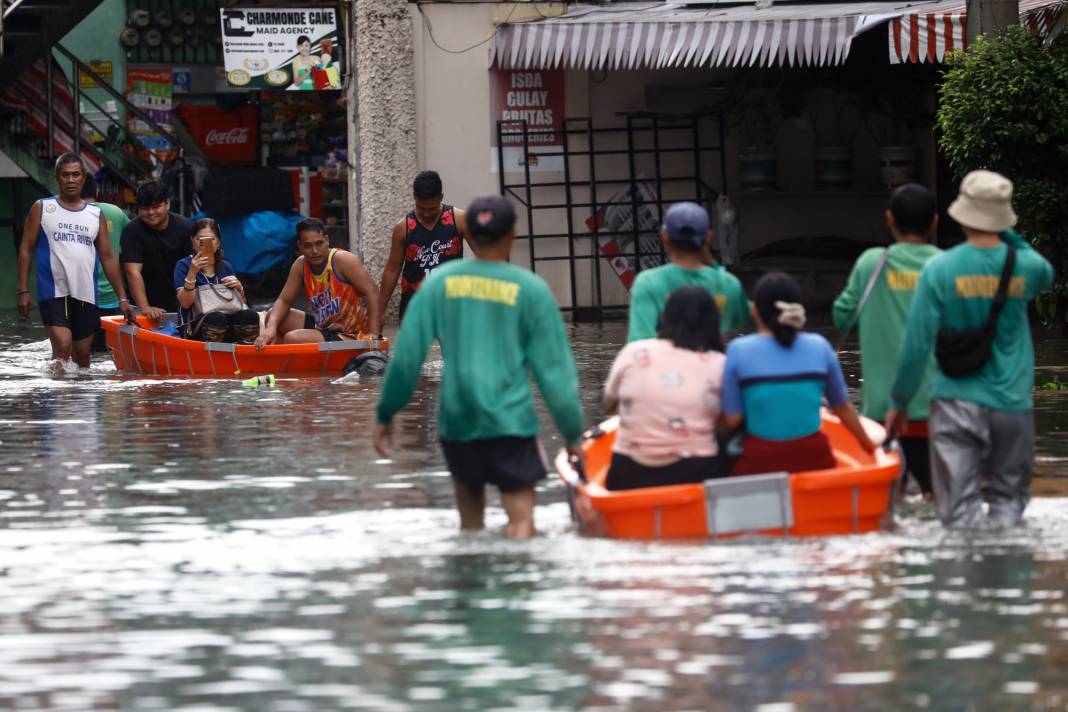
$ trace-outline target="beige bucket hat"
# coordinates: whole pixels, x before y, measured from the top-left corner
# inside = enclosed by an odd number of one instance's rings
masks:
[[[985,170],[976,170],[967,174],[962,182],[959,194],[948,210],[949,215],[963,226],[982,231],[997,233],[1013,227],[1017,221],[1017,217],[1012,208],[1011,202],[1013,190],[1012,182],[1000,174]]]

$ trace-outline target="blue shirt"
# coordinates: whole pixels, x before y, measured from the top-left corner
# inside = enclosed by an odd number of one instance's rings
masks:
[[[173,278],[175,289],[183,289],[193,257],[193,254],[180,260],[176,264]],[[224,259],[211,278],[210,283],[215,284],[221,283],[222,278],[235,275],[234,268]],[[192,310],[179,308],[179,324],[184,324],[192,320]],[[196,275],[196,287],[209,284],[209,279],[201,272]]]
[[[824,393],[833,408],[848,402],[848,394],[839,362],[831,346],[824,337],[814,333],[800,332],[791,347],[783,347],[772,336],[757,334],[736,338],[727,347],[723,387],[723,413],[730,415],[745,415],[747,433],[768,440],[790,440],[808,436],[820,429],[820,410]]]

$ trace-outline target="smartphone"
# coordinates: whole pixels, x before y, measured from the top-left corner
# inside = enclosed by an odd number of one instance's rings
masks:
[[[208,237],[199,238],[199,256],[211,256],[212,253],[211,248],[211,244],[214,238]]]

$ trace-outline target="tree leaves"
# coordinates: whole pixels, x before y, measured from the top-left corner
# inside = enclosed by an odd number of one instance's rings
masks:
[[[1068,282],[1063,275],[1068,244],[1068,44],[1063,37],[1048,49],[1025,28],[1018,25],[978,37],[965,52],[954,52],[948,59],[940,89],[937,119],[940,146],[959,179],[972,170],[984,168],[1002,173],[1014,181],[1014,206],[1019,217],[1019,229],[1052,260],[1059,278],[1052,291],[1039,308],[1043,315],[1049,314],[1053,304],[1065,305],[1065,298],[1048,298],[1068,294]],[[1066,314],[1052,315],[1063,321]]]

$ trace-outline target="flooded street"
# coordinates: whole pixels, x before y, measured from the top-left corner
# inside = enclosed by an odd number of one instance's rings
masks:
[[[378,382],[333,385],[327,380],[280,381],[276,388],[245,389],[239,382],[123,378],[98,354],[90,376],[57,380],[43,375],[49,351],[41,329],[16,324],[13,311],[0,316],[0,710],[249,710],[277,712],[336,710],[897,710],[1048,710],[1068,708],[1068,498],[1035,498],[1023,530],[971,537],[943,532],[928,508],[910,501],[896,532],[810,540],[672,544],[588,540],[574,535],[561,487],[550,479],[539,489],[538,539],[524,543],[501,541],[502,511],[490,508],[490,532],[461,536],[433,422],[441,359],[430,362],[412,404],[398,415],[394,461],[379,461],[369,444]],[[1068,483],[1068,391],[1036,392],[1039,491]],[[596,421],[602,380],[625,334],[623,323],[572,327],[588,422]],[[1040,382],[1068,379],[1065,340],[1044,334],[1036,336]],[[562,445],[542,408],[544,446],[553,453]],[[858,357],[853,351],[842,356],[851,385],[857,385]]]

